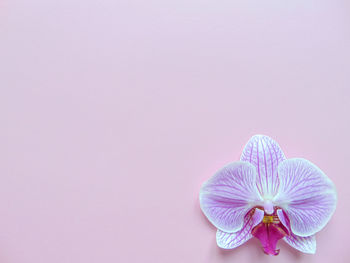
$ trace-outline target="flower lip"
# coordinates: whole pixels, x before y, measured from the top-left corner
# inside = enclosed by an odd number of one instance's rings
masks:
[[[252,235],[260,240],[265,254],[272,255],[279,255],[279,249],[276,249],[277,242],[282,238],[289,235],[289,231],[281,222],[277,214],[277,210],[273,210],[275,211],[271,214],[264,214],[264,217],[261,223],[254,227],[252,231]]]

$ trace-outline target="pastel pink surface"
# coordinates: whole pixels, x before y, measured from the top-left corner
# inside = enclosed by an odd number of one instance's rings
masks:
[[[206,1],[192,0],[168,1],[152,0],[98,1],[6,0],[0,3],[0,175],[0,261],[8,263],[129,262],[199,262],[330,262],[336,259],[338,263],[350,262],[347,231],[350,220],[349,162],[350,134],[349,100],[350,96],[350,6],[347,0],[301,1]],[[304,157],[319,166],[336,185],[338,193],[337,209],[329,224],[317,235],[317,255],[303,255],[279,240],[280,255],[276,258],[265,256],[257,239],[253,239],[235,250],[223,250],[217,247],[215,239],[216,229],[206,220],[199,207],[198,194],[201,184],[227,163],[238,160],[245,142],[254,134],[267,134],[279,143],[287,158]]]

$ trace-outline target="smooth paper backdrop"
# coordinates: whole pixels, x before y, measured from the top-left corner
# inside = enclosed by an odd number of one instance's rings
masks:
[[[2,0],[0,6],[0,260],[4,263],[96,263],[135,262],[160,263],[289,262],[350,263],[348,232],[350,219],[349,139],[350,59],[350,5],[348,0],[278,0],[273,1],[155,0],[96,1],[62,0]],[[224,251],[216,247],[215,230],[199,210],[198,193],[201,184],[226,163],[237,160],[245,143],[253,134],[266,134],[277,140],[288,157],[304,157],[319,166],[335,182],[338,192],[338,207],[329,224],[317,236],[317,254],[312,256],[299,253],[280,241],[281,254],[275,258],[264,255],[257,240],[252,240],[236,250]]]

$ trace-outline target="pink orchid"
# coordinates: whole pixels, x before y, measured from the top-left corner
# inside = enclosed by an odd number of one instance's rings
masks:
[[[226,249],[230,249],[240,246],[254,236],[259,239],[266,254],[273,255],[278,255],[280,250],[275,248],[278,240],[282,239],[291,246],[302,252],[314,254],[316,250],[315,234],[323,228],[330,219],[336,208],[337,196],[334,184],[318,167],[307,160],[301,158],[287,159],[277,143],[269,137],[257,134],[250,139],[244,149],[239,162],[230,163],[221,169],[211,178],[202,185],[200,192],[200,204],[202,210],[209,220],[217,229],[216,239],[219,247]]]

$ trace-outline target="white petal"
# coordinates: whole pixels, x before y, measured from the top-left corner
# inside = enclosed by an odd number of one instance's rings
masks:
[[[214,176],[204,183],[200,191],[200,203],[202,210],[209,220],[219,229],[225,232],[233,233],[241,229],[243,224],[244,218],[248,211],[252,209],[256,204],[261,203],[261,198],[256,187],[256,172],[254,166],[246,162],[236,162],[227,165],[216,173]]]
[[[283,240],[291,246],[300,251],[304,253],[313,254],[316,252],[316,242],[315,235],[313,235],[306,237],[301,237],[294,234],[292,232],[290,228],[290,222],[288,218],[281,209],[278,209],[277,212],[279,219],[283,225],[287,228],[289,232],[289,236],[284,237]]]
[[[286,159],[279,145],[274,140],[267,136],[261,135],[255,135],[249,140],[244,149],[241,156],[241,161],[245,161],[249,162],[255,166],[257,171],[257,183],[258,189],[262,196],[269,197],[274,196],[277,192],[279,185],[278,172],[277,165]]]
[[[241,230],[237,231],[238,232],[230,233],[224,232],[218,229],[217,231],[216,238],[218,246],[225,249],[231,249],[237,247],[241,245],[247,241],[252,237],[251,233],[252,229],[262,221],[264,216],[264,212],[263,211],[259,209],[255,209],[253,216],[247,216],[246,215],[244,224]]]
[[[310,236],[306,237],[302,237],[292,234],[292,235],[284,237],[283,240],[291,246],[300,251],[304,253],[313,254],[315,254],[316,250],[316,242],[315,235]]]
[[[321,230],[327,223],[335,210],[337,197],[334,185],[330,180],[320,169],[310,162],[304,159],[298,158],[296,159],[290,159],[283,162],[279,165],[278,169],[280,180],[280,187],[278,195],[274,199],[275,204],[283,208],[289,218],[292,232],[296,235],[305,237],[310,236]]]

